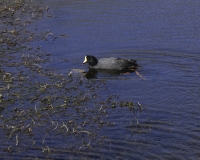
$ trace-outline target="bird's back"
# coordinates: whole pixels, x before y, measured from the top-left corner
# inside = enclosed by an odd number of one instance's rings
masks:
[[[111,57],[109,58],[103,58],[99,59],[99,60],[96,66],[92,67],[92,68],[99,69],[103,69],[118,70],[129,69],[138,67],[137,66],[137,64],[135,60],[131,59],[124,59]]]

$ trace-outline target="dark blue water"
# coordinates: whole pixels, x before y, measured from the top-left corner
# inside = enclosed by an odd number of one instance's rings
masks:
[[[108,137],[101,146],[93,144],[92,151],[82,152],[74,154],[65,148],[69,147],[66,139],[54,139],[54,141],[49,140],[54,147],[54,158],[67,158],[77,159],[86,157],[92,159],[100,158],[107,159],[199,159],[200,155],[199,149],[200,145],[199,129],[200,111],[200,84],[199,80],[200,76],[200,44],[200,23],[199,19],[200,15],[200,1],[173,0],[165,1],[132,1],[128,0],[122,1],[97,1],[93,0],[81,1],[62,0],[56,1],[47,1],[42,4],[49,7],[48,18],[44,18],[39,21],[37,25],[38,30],[50,30],[54,35],[58,37],[53,43],[45,42],[40,42],[34,45],[41,45],[47,52],[52,54],[52,62],[48,63],[48,67],[58,68],[64,74],[68,73],[72,68],[88,70],[86,66],[82,66],[82,62],[87,54],[96,56],[97,58],[113,56],[111,57],[131,58],[136,59],[141,67],[137,71],[147,79],[143,80],[134,73],[127,75],[111,75],[99,72],[96,79],[105,79],[107,84],[107,89],[100,92],[102,100],[111,94],[117,94],[119,100],[130,99],[143,105],[143,110],[134,114],[129,110],[122,108],[113,109],[108,111],[108,118],[111,122],[115,123],[114,127],[102,129],[100,133]],[[91,103],[87,107],[93,107]],[[68,60],[67,64],[64,60]]]

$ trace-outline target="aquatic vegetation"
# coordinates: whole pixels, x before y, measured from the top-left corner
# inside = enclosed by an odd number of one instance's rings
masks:
[[[1,62],[0,69],[0,123],[2,142],[5,152],[9,153],[21,151],[39,150],[35,157],[45,154],[50,154],[63,145],[63,139],[67,146],[67,150],[73,152],[87,149],[91,149],[94,144],[100,145],[106,137],[100,133],[102,128],[115,126],[114,122],[107,119],[108,115],[113,109],[121,107],[129,109],[134,116],[139,110],[141,112],[143,107],[139,103],[135,103],[129,100],[120,100],[120,98],[114,95],[108,95],[104,96],[107,89],[105,80],[88,80],[81,76],[77,76],[59,73],[57,69],[44,67],[44,64],[49,63],[51,54],[46,52],[39,46],[35,47],[31,45],[31,42],[42,41],[49,41],[48,37],[52,38],[51,44],[57,37],[51,31],[39,32],[35,29],[30,27],[34,21],[41,18],[48,10],[48,7],[42,7],[32,3],[31,1],[22,0],[12,1],[7,0],[2,2],[0,10],[0,21],[3,25],[1,28],[0,49]]]

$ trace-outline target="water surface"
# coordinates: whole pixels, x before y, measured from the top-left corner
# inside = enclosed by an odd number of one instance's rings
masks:
[[[54,18],[46,20],[40,27],[44,29],[46,25],[56,34],[64,33],[69,37],[65,40],[59,39],[52,44],[52,52],[55,58],[64,58],[69,59],[69,63],[58,65],[61,70],[76,68],[86,69],[81,64],[85,55],[90,54],[98,58],[105,57],[111,57],[132,58],[137,59],[142,68],[138,69],[139,73],[146,77],[146,81],[142,80],[135,74],[117,76],[107,75],[100,73],[96,76],[99,78],[106,78],[108,83],[108,90],[104,95],[111,93],[117,93],[120,99],[124,99],[128,98],[145,106],[146,110],[140,114],[134,116],[128,111],[121,109],[112,111],[108,117],[117,124],[114,128],[104,132],[110,139],[109,144],[104,146],[100,149],[94,147],[97,152],[90,153],[84,153],[90,157],[95,156],[99,158],[103,156],[105,158],[147,159],[151,158],[158,159],[166,158],[189,159],[198,159],[199,155],[199,111],[199,89],[200,85],[199,80],[200,59],[199,55],[200,49],[200,31],[199,29],[200,21],[198,21],[200,14],[199,8],[200,2],[196,1],[147,1],[130,1],[125,1],[48,1],[52,14]],[[141,131],[136,129],[137,123],[141,123]]]
[[[87,54],[96,56],[97,58],[113,56],[111,57],[131,58],[136,59],[141,67],[137,71],[147,79],[143,80],[134,73],[126,75],[116,75],[99,72],[96,75],[96,81],[102,80],[106,80],[106,87],[98,92],[99,96],[98,100],[106,101],[110,95],[116,95],[117,101],[132,100],[136,105],[138,101],[143,107],[135,112],[123,107],[111,108],[105,111],[107,115],[102,121],[106,119],[112,123],[113,127],[105,127],[89,126],[90,129],[94,128],[100,136],[108,137],[100,143],[91,143],[91,148],[87,150],[83,150],[78,145],[76,152],[68,148],[79,142],[76,138],[65,137],[51,138],[47,137],[46,141],[52,151],[48,158],[53,158],[64,159],[68,158],[75,159],[142,159],[198,159],[200,155],[199,150],[200,144],[199,129],[200,111],[199,107],[200,101],[200,84],[199,82],[200,58],[199,54],[200,50],[200,30],[199,11],[200,5],[200,1],[182,1],[178,0],[174,1],[131,1],[127,0],[123,1],[94,1],[90,0],[84,1],[78,1],[64,0],[54,1],[51,0],[42,4],[50,8],[46,14],[49,18],[42,18],[37,25],[37,30],[48,30],[58,37],[54,42],[49,35],[48,37],[49,41],[41,41],[32,44],[36,46],[40,45],[46,52],[51,54],[50,62],[44,65],[46,67],[59,69],[62,74],[68,74],[72,68],[87,70],[87,66],[82,66],[82,62]],[[92,102],[84,106],[85,110],[97,107],[99,112],[102,106]],[[45,156],[36,150],[31,150],[32,155],[37,154],[42,157]],[[86,84],[91,81],[83,78]],[[57,119],[67,118],[63,116],[54,118]],[[75,112],[68,112],[76,117]],[[86,87],[84,92],[89,93]]]

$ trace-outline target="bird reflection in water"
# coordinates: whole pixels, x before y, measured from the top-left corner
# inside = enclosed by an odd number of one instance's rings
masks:
[[[114,70],[103,70],[89,69],[89,70],[84,72],[84,77],[88,79],[94,79],[98,77],[110,77],[123,75],[128,74],[135,72],[135,70],[120,70],[122,71]]]

